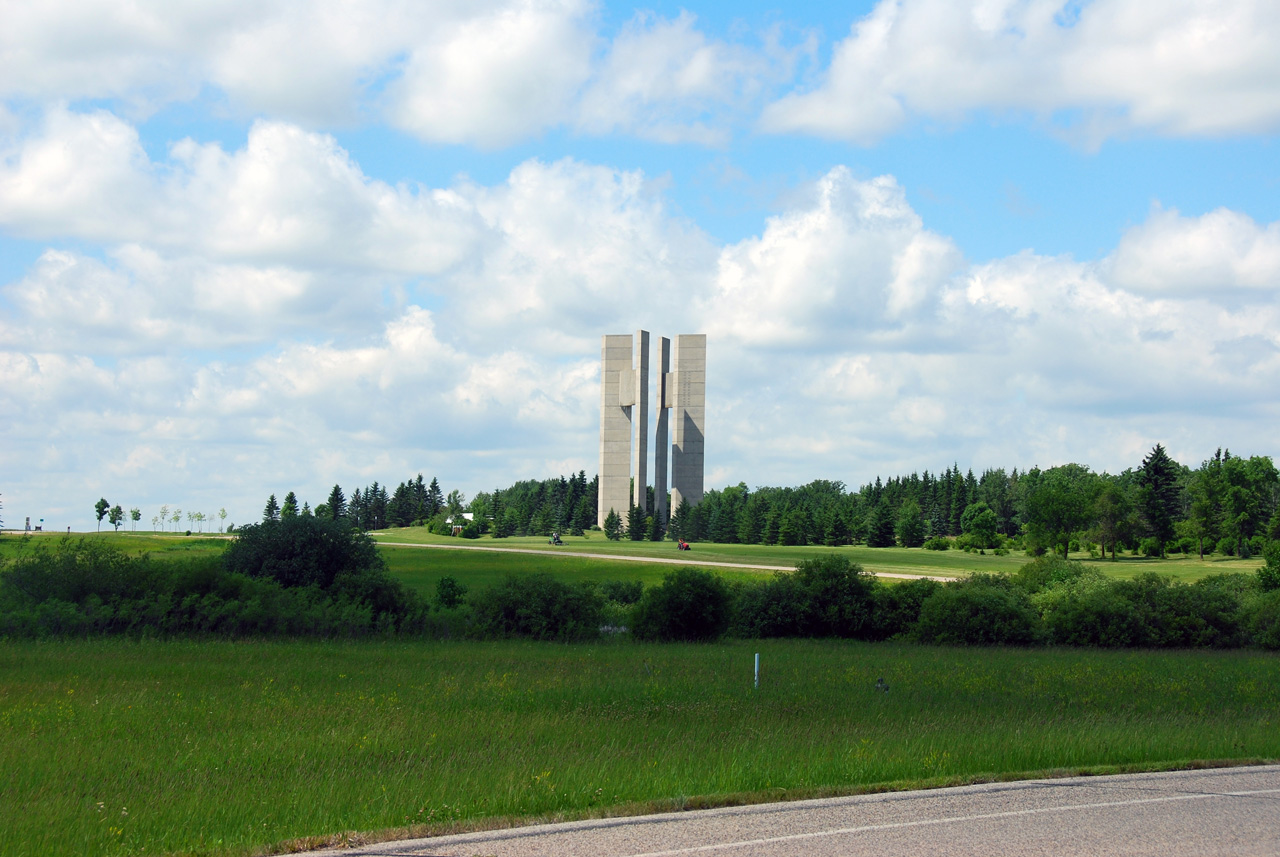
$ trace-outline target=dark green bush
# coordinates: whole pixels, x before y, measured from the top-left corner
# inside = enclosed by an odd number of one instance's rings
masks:
[[[951,540],[943,536],[933,536],[924,542],[923,548],[928,550],[943,551],[950,549],[951,545]]]
[[[1049,587],[1072,582],[1086,574],[1091,567],[1074,560],[1067,560],[1055,555],[1046,555],[1022,566],[1012,575],[1012,581],[1029,594],[1035,594]]]
[[[809,594],[792,572],[778,572],[772,579],[762,583],[745,585],[738,589],[731,632],[736,636],[750,638],[799,637],[805,635],[808,626]]]
[[[0,637],[51,637],[92,634],[260,636],[264,635],[361,636],[376,633],[422,631],[425,613],[417,599],[379,571],[340,575],[327,592],[317,586],[284,587],[274,580],[227,572],[217,557],[161,561],[126,555],[114,546],[98,541],[64,539],[52,548],[42,545],[6,564],[0,575]]]
[[[1280,649],[1280,589],[1273,589],[1260,594],[1250,602],[1247,608],[1247,625],[1252,644],[1271,650]]]
[[[547,573],[525,575],[508,574],[501,583],[472,595],[470,601],[475,621],[475,630],[480,636],[493,638],[526,637],[537,640],[571,641],[597,637],[602,620],[602,599],[595,587],[566,583]]]
[[[1263,566],[1257,570],[1257,579],[1259,587],[1265,592],[1269,592],[1280,589],[1280,540],[1270,542],[1264,552],[1265,561]]]
[[[271,578],[286,587],[314,585],[328,589],[340,575],[370,571],[385,571],[386,567],[372,539],[365,533],[351,527],[342,519],[334,520],[311,516],[297,516],[242,527],[223,555],[223,564],[227,571],[253,577]]]
[[[938,589],[923,602],[914,634],[921,642],[940,644],[985,645],[994,644],[1030,645],[1041,641],[1043,629],[1040,617],[1032,605],[1025,591],[1006,578],[994,575],[976,574],[963,580],[947,583]]]
[[[918,621],[923,603],[942,585],[938,581],[922,578],[878,587],[875,594],[875,618],[876,638],[883,639],[908,634]]]
[[[807,636],[867,639],[874,637],[874,591],[878,585],[875,577],[843,555],[829,554],[806,559],[798,563],[793,576],[808,595],[808,608],[805,612],[803,633]]]
[[[1063,600],[1056,609],[1044,616],[1049,642],[1059,645],[1113,647],[1139,646],[1145,638],[1143,621],[1133,603],[1124,597],[1110,585],[1103,588],[1076,594]]]
[[[610,601],[625,605],[634,604],[639,601],[643,593],[643,584],[640,580],[631,581],[609,580],[601,585],[600,590],[603,597]]]
[[[450,610],[459,607],[464,601],[468,588],[451,576],[444,576],[437,582],[435,600],[436,605],[441,609]]]
[[[719,576],[695,568],[682,568],[665,576],[661,585],[647,589],[633,611],[631,630],[637,639],[664,641],[708,641],[717,639],[724,635],[730,623],[732,598],[729,588]]]

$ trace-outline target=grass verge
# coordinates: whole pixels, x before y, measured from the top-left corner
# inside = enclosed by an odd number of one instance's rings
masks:
[[[316,844],[343,831],[435,832],[530,818],[564,818],[1008,778],[1028,774],[1178,767],[1201,760],[1280,759],[1280,657],[1263,653],[959,649],[818,641],[774,641],[701,646],[632,644],[220,642],[93,640],[0,646],[0,830],[0,854],[245,854],[283,843]],[[753,652],[762,652],[762,687],[750,687]]]

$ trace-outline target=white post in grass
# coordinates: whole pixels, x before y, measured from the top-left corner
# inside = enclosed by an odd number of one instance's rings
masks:
[[[759,682],[760,658],[760,653],[755,653],[754,664],[754,687],[758,690]]]

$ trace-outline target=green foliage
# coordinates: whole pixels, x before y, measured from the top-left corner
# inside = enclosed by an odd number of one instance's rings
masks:
[[[895,545],[894,520],[892,510],[887,500],[883,499],[874,507],[867,527],[866,540],[868,547],[891,547]]]
[[[1043,634],[1042,622],[1025,591],[1004,577],[978,574],[962,581],[949,584],[937,590],[923,602],[914,634],[923,642],[954,645],[1028,645],[1040,642]]]
[[[600,585],[601,595],[608,600],[621,604],[628,605],[634,604],[639,601],[643,593],[643,583],[638,580],[609,580]]]
[[[1271,650],[1280,649],[1280,589],[1270,589],[1260,595],[1248,604],[1244,618],[1250,636],[1255,645]]]
[[[100,531],[101,522],[107,515],[110,508],[110,505],[105,498],[100,498],[95,505],[95,512],[98,523],[98,528]]]
[[[452,610],[462,605],[469,589],[452,576],[444,576],[437,582],[434,601],[438,608],[446,610]]]
[[[728,629],[731,619],[732,596],[726,583],[718,575],[699,569],[685,567],[666,575],[661,585],[646,590],[634,609],[631,628],[634,636],[642,640],[667,641],[710,641],[720,638]]]
[[[751,637],[773,637],[796,636],[871,639],[876,636],[874,616],[877,581],[844,555],[827,554],[800,561],[794,573],[776,575],[769,582],[741,587],[737,598],[734,623],[735,634]]]
[[[602,599],[595,587],[564,582],[544,572],[526,575],[508,575],[502,582],[471,597],[470,602],[475,620],[475,631],[480,637],[497,638],[522,637],[536,640],[564,642],[598,637],[602,616]]]
[[[611,509],[604,520],[604,531],[606,538],[612,541],[619,541],[621,538],[621,519],[616,510]]]
[[[961,528],[963,533],[969,536],[974,547],[984,549],[997,547],[999,543],[998,526],[998,520],[995,514],[985,502],[979,501],[970,505],[966,508],[961,521]]]
[[[951,549],[951,540],[944,536],[932,536],[922,545],[925,550],[943,551]]]
[[[372,539],[348,526],[344,521],[311,517],[296,517],[285,520],[272,520],[239,528],[237,537],[228,547],[223,556],[224,567],[230,572],[272,579],[287,587],[314,585],[327,589],[341,573],[384,572],[385,565]]]
[[[55,546],[38,545],[11,561],[0,572],[0,637],[31,638],[97,634],[258,636],[263,635],[330,636],[364,636],[375,633],[420,632],[426,628],[419,602],[395,581],[380,575],[340,575],[327,592],[315,587],[283,587],[276,581],[227,572],[215,555],[156,561],[147,556],[131,557],[113,545],[98,541],[62,539]]]
[[[942,585],[938,581],[923,578],[903,582],[890,586],[878,586],[875,590],[875,638],[886,639],[897,637],[908,637],[917,622],[923,605]]]
[[[1280,589],[1280,540],[1274,540],[1267,546],[1264,553],[1265,563],[1257,572],[1259,586],[1265,593]]]
[[[895,530],[898,543],[907,548],[921,547],[925,540],[925,525],[919,504],[914,499],[908,499],[900,507]]]

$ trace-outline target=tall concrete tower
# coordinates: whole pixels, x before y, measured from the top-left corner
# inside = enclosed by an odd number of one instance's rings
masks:
[[[664,386],[668,385],[667,398],[670,403],[674,427],[671,451],[671,504],[673,512],[684,499],[692,506],[701,501],[704,491],[705,391],[706,355],[706,336],[702,334],[676,335],[672,355],[673,371],[664,377]]]
[[[607,335],[602,338],[600,458],[597,523],[602,526],[610,510],[616,511],[625,520],[631,504],[645,509],[647,497],[650,341],[649,332],[641,330],[634,335]],[[674,344],[664,336],[658,343],[657,404],[654,481],[655,497],[654,514],[665,520],[670,514],[667,501],[669,483],[672,509],[686,499],[692,506],[702,499],[704,487],[704,462],[706,335],[677,335]]]

